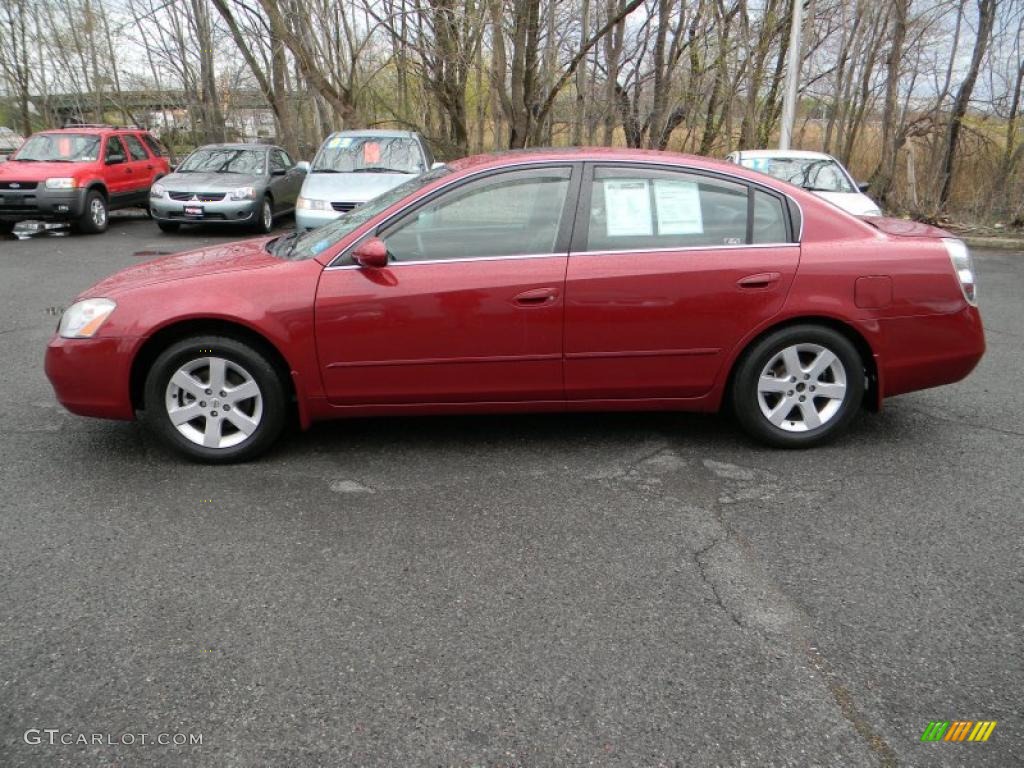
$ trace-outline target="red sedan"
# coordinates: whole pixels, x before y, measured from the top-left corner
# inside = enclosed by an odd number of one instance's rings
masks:
[[[735,165],[670,153],[585,149],[469,157],[409,181],[319,230],[196,250],[128,268],[86,290],[64,314],[46,353],[46,371],[61,402],[74,413],[120,420],[141,416],[158,435],[193,458],[214,462],[248,459],[270,447],[291,417],[303,425],[334,417],[394,414],[606,410],[716,411],[730,405],[749,434],[774,446],[815,446],[841,432],[862,405],[877,410],[884,397],[962,380],[977,364],[985,348],[971,259],[964,243],[933,227],[886,219],[859,220],[805,191]]]

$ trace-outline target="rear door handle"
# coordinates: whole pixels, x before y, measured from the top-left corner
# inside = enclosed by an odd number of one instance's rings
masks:
[[[513,300],[516,304],[524,306],[536,306],[545,304],[550,302],[557,298],[558,293],[556,288],[550,287],[542,287],[528,290],[516,295]]]
[[[781,274],[777,272],[766,272],[746,276],[737,281],[737,286],[741,288],[752,289],[763,288],[767,288],[778,282],[781,278]]]

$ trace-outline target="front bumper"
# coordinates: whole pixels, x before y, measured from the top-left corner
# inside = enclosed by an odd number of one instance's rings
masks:
[[[85,209],[85,201],[88,190],[82,188],[53,190],[45,188],[44,182],[39,182],[36,188],[0,189],[0,221],[15,221],[35,219],[70,220],[80,217]]]
[[[153,218],[159,221],[182,223],[245,223],[253,221],[260,212],[262,200],[247,200],[235,201],[226,199],[212,202],[192,201],[177,201],[164,197],[149,199],[150,210]],[[203,215],[186,215],[185,208],[200,207]]]
[[[79,415],[110,419],[131,420],[134,416],[130,392],[130,362],[138,339],[124,337],[115,338],[67,339],[55,335],[49,342],[45,355],[44,369],[59,402],[71,412]]]
[[[313,210],[302,208],[296,208],[295,215],[296,230],[302,232],[317,228],[337,219],[345,214],[333,210]]]

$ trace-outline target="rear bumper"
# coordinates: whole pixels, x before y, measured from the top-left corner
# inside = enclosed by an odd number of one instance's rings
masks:
[[[34,189],[0,189],[0,220],[15,221],[36,219],[53,220],[65,220],[79,218],[85,209],[85,199],[88,191],[82,188],[66,190],[48,190],[43,185],[43,181]]]
[[[986,348],[982,321],[978,308],[969,306],[960,312],[951,314],[883,319],[878,322],[882,344],[879,356],[881,395],[885,397],[957,382],[972,372],[983,356]]]
[[[137,338],[121,338],[65,339],[55,335],[46,349],[44,369],[59,402],[72,413],[87,416],[112,419],[129,420],[135,418],[129,388],[130,363]]]

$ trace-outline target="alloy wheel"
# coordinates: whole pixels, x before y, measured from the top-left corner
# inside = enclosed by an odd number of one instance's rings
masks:
[[[770,423],[787,432],[806,432],[820,427],[831,421],[840,410],[847,396],[847,371],[837,355],[822,345],[811,343],[802,343],[786,347],[773,356],[763,368],[757,382],[757,398],[760,411]]]
[[[194,359],[182,365],[171,377],[166,388],[165,405],[168,418],[179,433],[192,443],[208,448],[229,448],[243,443],[257,430],[263,417],[263,397],[258,383],[246,369],[234,362],[221,357],[204,357]]]
[[[90,206],[90,216],[92,221],[96,228],[100,229],[105,225],[107,218],[107,214],[106,207],[102,199],[97,197],[92,200]]]

